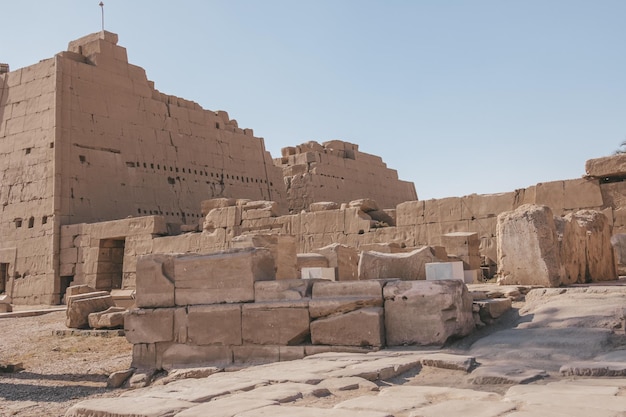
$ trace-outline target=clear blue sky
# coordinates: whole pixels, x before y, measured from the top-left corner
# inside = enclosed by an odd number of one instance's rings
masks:
[[[130,62],[143,67],[159,91],[192,100],[209,110],[226,110],[242,127],[253,128],[275,158],[280,156],[280,148],[312,140],[340,139],[359,144],[362,151],[378,155],[405,180],[413,181],[420,199],[503,192],[549,181],[582,177],[586,160],[612,154],[626,138],[626,1],[622,0],[412,0],[312,0],[231,0],[213,1],[105,0],[105,29],[119,34],[119,44],[127,48]],[[99,0],[15,1],[4,1],[0,9],[2,33],[0,60],[15,69],[26,66],[65,50],[70,40],[101,30]]]

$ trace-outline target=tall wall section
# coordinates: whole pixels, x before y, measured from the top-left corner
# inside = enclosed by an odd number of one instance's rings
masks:
[[[56,113],[57,65],[55,59],[47,59],[37,64],[0,75],[0,291],[12,296],[16,303],[22,303],[28,298],[32,304],[51,304],[57,301],[54,294],[58,292],[58,283],[54,280],[55,272],[54,260],[58,255],[55,234],[58,230],[58,218],[55,209],[54,188],[56,140]]]
[[[414,183],[400,180],[396,171],[387,167],[380,157],[358,151],[358,145],[336,140],[321,143],[312,141],[293,147],[282,148],[282,158],[275,159],[275,164],[282,168],[286,187],[289,211],[293,213],[308,209],[311,203],[326,201],[341,203],[363,198],[375,199],[381,208],[392,208],[404,201],[417,200]]]
[[[233,197],[277,201],[285,206],[282,176],[265,149],[263,139],[254,137],[251,129],[239,129],[236,121],[229,119],[227,112],[204,111],[198,104],[158,92],[147,78],[144,69],[128,63],[125,47],[117,46],[117,35],[109,32],[99,32],[71,42],[67,52],[61,53],[58,58],[62,82],[59,95],[61,114],[60,146],[62,147],[58,164],[62,170],[60,191],[62,224],[70,224],[118,219],[130,216],[161,215],[170,223],[197,224],[201,216],[200,201],[216,197]]]

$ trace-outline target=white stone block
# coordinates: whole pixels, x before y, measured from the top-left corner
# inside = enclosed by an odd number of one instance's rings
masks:
[[[301,279],[324,279],[328,280],[335,281],[336,277],[335,268],[326,267],[305,267],[301,269]]]
[[[426,280],[442,280],[457,279],[463,281],[465,280],[463,268],[463,262],[449,262],[427,263],[425,264],[426,276]]]

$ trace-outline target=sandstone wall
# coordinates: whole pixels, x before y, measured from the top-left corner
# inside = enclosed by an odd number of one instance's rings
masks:
[[[58,302],[58,283],[54,281],[57,255],[57,246],[54,237],[58,229],[58,219],[55,215],[55,155],[58,151],[56,139],[56,117],[57,63],[55,59],[48,59],[32,66],[0,75],[0,203],[2,207],[0,214],[0,263],[5,264],[6,275],[0,278],[7,293],[12,296],[14,303],[20,304],[28,300],[36,304],[50,304]]]
[[[320,144],[314,141],[282,149],[282,158],[275,159],[275,164],[282,168],[286,186],[289,211],[293,213],[308,209],[311,203],[325,201],[344,203],[365,197],[375,200],[383,208],[392,208],[403,201],[416,200],[417,196],[413,182],[398,180],[397,171],[388,168],[380,157],[358,151],[358,145],[336,140]]]
[[[59,141],[61,148],[61,187],[60,191],[62,223],[69,224],[119,219],[129,216],[160,215],[170,222],[196,225],[201,217],[200,201],[217,197],[236,197],[276,201],[285,206],[281,173],[265,150],[263,139],[254,137],[252,130],[239,128],[236,121],[229,118],[227,113],[204,110],[196,103],[160,93],[147,78],[144,69],[128,63],[125,49],[117,45],[117,34],[101,32],[70,42],[69,51],[59,54],[61,126]]]

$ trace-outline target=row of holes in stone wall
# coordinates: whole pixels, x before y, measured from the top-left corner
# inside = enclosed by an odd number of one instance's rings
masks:
[[[15,225],[16,228],[20,228],[23,227],[23,224],[25,220],[22,218],[15,218],[13,221]],[[35,225],[35,221],[36,221],[35,217],[31,216],[27,221],[27,227],[32,229]],[[42,216],[41,221],[41,225],[43,225],[47,224],[48,220],[48,216]]]
[[[138,214],[149,215],[156,215],[175,216],[179,217],[181,216],[193,218],[200,218],[203,216],[198,213],[173,212],[158,210],[149,210],[137,208]]]
[[[257,183],[266,184],[268,183],[267,179],[252,178],[250,177],[213,172],[209,172],[202,170],[187,168],[182,168],[157,164],[144,162],[142,163],[129,161],[131,162],[126,162],[126,166],[132,168],[138,167],[138,168],[142,167],[146,169],[152,169],[156,171],[164,170],[164,172],[179,172],[196,175],[214,178],[219,180],[226,179],[240,181],[244,183]],[[269,182],[270,186],[273,186],[273,182]]]

